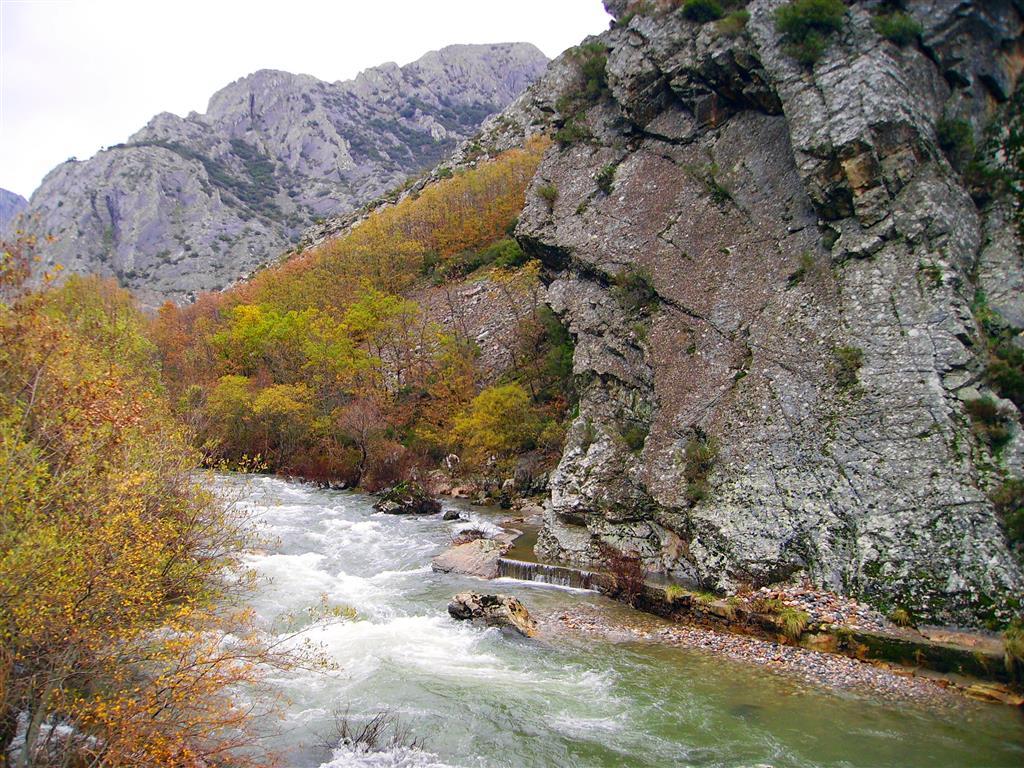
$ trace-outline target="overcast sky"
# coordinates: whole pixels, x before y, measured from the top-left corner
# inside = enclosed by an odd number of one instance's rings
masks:
[[[231,81],[264,67],[309,74],[328,81],[351,79],[362,69],[392,60],[404,65],[431,50],[455,43],[533,42],[551,58],[588,35],[607,29],[608,19],[599,0],[279,0],[270,3],[259,0],[0,0],[0,186],[28,197],[51,168],[70,157],[87,158],[102,147],[124,141],[158,112],[203,112],[211,94]]]

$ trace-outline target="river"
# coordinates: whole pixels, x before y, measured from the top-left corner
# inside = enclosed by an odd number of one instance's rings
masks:
[[[263,578],[252,605],[267,625],[318,603],[322,595],[356,610],[359,618],[310,631],[339,665],[337,672],[300,672],[270,680],[291,701],[275,742],[293,768],[492,766],[672,766],[897,768],[1024,765],[1024,718],[1009,708],[968,703],[955,711],[882,703],[849,694],[832,693],[784,676],[698,652],[648,644],[559,635],[531,640],[451,620],[445,609],[450,596],[461,590],[495,590],[519,596],[532,612],[541,616],[585,603],[605,611],[625,610],[597,594],[508,580],[491,583],[431,573],[429,559],[447,546],[459,523],[373,513],[371,497],[266,477],[218,476],[217,487],[254,515],[274,544],[249,560]],[[327,747],[336,712],[346,711],[355,722],[387,709],[425,741],[424,749],[362,754]],[[502,519],[500,511],[461,507],[480,527]]]

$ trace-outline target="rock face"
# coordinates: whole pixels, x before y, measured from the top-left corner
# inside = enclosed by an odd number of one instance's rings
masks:
[[[536,635],[537,627],[526,608],[517,598],[505,595],[484,595],[473,593],[459,593],[453,597],[448,606],[448,612],[454,619],[479,621],[490,626],[512,629],[527,637]]]
[[[545,69],[546,57],[532,45],[520,43],[446,47],[402,68],[392,63],[364,71],[352,81],[327,83],[308,76],[264,69],[233,83],[212,96],[206,113],[182,118],[163,112],[125,143],[106,149],[85,162],[69,161],[53,169],[30,199],[31,232],[56,238],[42,249],[43,266],[60,262],[71,272],[111,275],[153,305],[166,297],[179,302],[229,284],[283,251],[316,218],[353,209],[445,157],[461,141],[475,132],[484,118],[506,106]]]
[[[441,505],[421,486],[416,483],[409,481],[400,484],[385,492],[374,505],[375,510],[388,514],[401,515],[405,514],[420,515],[429,515],[441,513]]]
[[[0,189],[0,232],[7,228],[8,224],[28,207],[28,201],[19,195],[4,189]]]
[[[1021,476],[1024,444],[1017,407],[997,400],[1010,434],[1006,444],[994,449],[970,418],[964,402],[996,394],[985,385],[986,341],[971,308],[977,291],[987,291],[993,316],[1018,335],[1022,322],[1021,199],[976,197],[952,158],[948,126],[970,126],[979,145],[1021,107],[1011,102],[1023,61],[1020,2],[965,4],[948,0],[903,3],[924,30],[919,42],[901,47],[877,34],[871,21],[878,3],[853,2],[819,62],[806,68],[785,54],[772,16],[780,0],[754,0],[745,29],[736,33],[686,20],[680,12],[621,14],[627,3],[608,3],[623,20],[587,47],[607,54],[607,85],[580,107],[581,75],[543,79],[521,98],[563,127],[561,145],[551,149],[539,168],[517,231],[520,243],[548,267],[550,304],[577,339],[574,365],[581,401],[551,486],[551,505],[538,547],[544,555],[587,566],[599,560],[601,543],[639,552],[648,565],[687,581],[729,590],[797,578],[889,608],[903,605],[932,620],[971,623],[1007,617],[1024,589],[1020,553],[1012,552],[989,494],[1006,477]],[[570,54],[551,65],[562,71],[574,61]]]
[[[509,549],[509,544],[489,539],[478,538],[458,544],[432,559],[432,570],[436,572],[462,574],[484,579],[493,579],[499,577],[499,560]]]

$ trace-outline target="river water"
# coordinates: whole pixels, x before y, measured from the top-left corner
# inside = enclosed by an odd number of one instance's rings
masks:
[[[455,530],[470,524],[373,513],[371,497],[264,477],[219,476],[217,487],[252,513],[274,542],[249,562],[264,578],[252,606],[268,625],[327,599],[356,609],[358,619],[311,630],[308,634],[331,654],[339,669],[328,673],[299,672],[270,681],[291,700],[276,743],[294,768],[490,766],[684,766],[863,767],[1024,766],[1024,717],[1009,708],[969,703],[954,712],[883,703],[847,694],[830,693],[780,675],[694,651],[565,635],[531,640],[454,621],[447,616],[446,603],[459,590],[496,590],[518,596],[536,616],[584,604],[611,611],[625,610],[596,594],[508,580],[491,583],[431,573],[429,559],[447,546]],[[386,709],[425,741],[425,749],[363,754],[331,748],[332,726],[339,711],[359,723]],[[461,507],[477,527],[496,524],[501,512]]]

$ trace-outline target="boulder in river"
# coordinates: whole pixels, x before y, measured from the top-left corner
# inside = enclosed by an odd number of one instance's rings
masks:
[[[478,538],[452,547],[433,559],[432,566],[434,571],[444,573],[457,573],[485,579],[493,579],[499,575],[499,560],[509,549],[508,543],[491,539]]]
[[[462,519],[459,510],[449,509],[444,512],[442,520],[447,521],[453,521]]]
[[[491,626],[511,628],[527,637],[536,635],[537,628],[527,609],[517,598],[506,595],[488,595],[466,592],[456,594],[448,605],[448,612],[454,619],[479,621]]]
[[[389,514],[406,514],[423,515],[436,514],[441,511],[441,505],[420,485],[410,481],[398,484],[382,494],[381,498],[373,505],[375,510]]]

